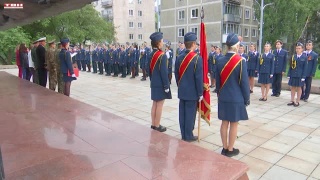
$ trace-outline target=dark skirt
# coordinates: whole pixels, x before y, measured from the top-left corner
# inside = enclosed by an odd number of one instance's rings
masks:
[[[289,80],[288,85],[294,87],[300,87],[304,85],[304,82],[301,81],[301,78],[297,77],[291,77]]]
[[[63,81],[66,82],[70,82],[74,80],[76,80],[76,78],[74,77],[68,76],[67,73],[64,73],[63,76]]]
[[[268,84],[272,83],[272,78],[270,78],[270,74],[265,73],[261,73],[260,75],[259,73],[258,83],[263,84]]]
[[[171,90],[171,89],[167,94],[163,88],[159,88],[151,87],[151,100],[156,101],[160,101],[166,99],[172,99]]]
[[[250,77],[257,77],[257,72],[254,71],[256,70],[247,70],[249,78]]]
[[[247,112],[246,107],[243,103],[227,102],[223,102],[219,101],[218,104],[218,119],[222,120],[226,120],[232,122],[237,122],[241,120],[248,120],[248,116]]]

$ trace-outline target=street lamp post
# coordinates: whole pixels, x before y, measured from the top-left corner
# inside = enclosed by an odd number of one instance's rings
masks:
[[[265,7],[270,6],[268,5],[272,5],[275,3],[271,3],[264,5],[264,0],[261,0],[260,7],[260,28],[259,43],[259,52],[261,53],[262,48],[262,44],[263,24],[264,11]],[[257,1],[256,2],[259,4]]]

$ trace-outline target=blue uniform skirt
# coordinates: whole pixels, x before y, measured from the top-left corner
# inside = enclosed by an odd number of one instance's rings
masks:
[[[291,77],[289,80],[288,85],[291,86],[296,87],[300,87],[304,85],[304,82],[301,82],[301,78],[297,77]]]
[[[156,101],[160,101],[166,99],[172,99],[171,90],[170,90],[167,94],[163,88],[159,88],[151,87],[151,100]]]
[[[259,73],[258,83],[263,84],[268,84],[272,83],[272,78],[270,78],[270,74],[265,73],[261,73],[260,75]]]
[[[223,102],[219,101],[218,104],[218,119],[222,120],[226,120],[232,122],[237,122],[241,120],[248,120],[248,116],[246,108],[247,107],[243,104],[245,103],[227,102]]]
[[[249,78],[250,77],[257,77],[257,72],[256,74],[255,70],[247,70]]]
[[[63,76],[63,81],[66,82],[70,82],[74,80],[76,80],[76,78],[74,77],[68,76],[67,73],[64,73]]]

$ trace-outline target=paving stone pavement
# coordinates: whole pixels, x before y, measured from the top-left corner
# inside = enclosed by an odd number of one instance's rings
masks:
[[[240,154],[234,158],[244,162],[249,165],[250,169],[248,173],[250,179],[259,179],[267,180],[283,179],[298,180],[308,179],[312,180],[320,178],[320,95],[311,95],[307,103],[301,102],[299,107],[289,107],[286,105],[290,100],[290,91],[283,91],[279,98],[269,96],[266,102],[257,101],[260,97],[260,90],[257,86],[251,96],[251,105],[247,108],[249,116],[249,121],[240,121],[238,132],[238,138],[234,146],[240,149]],[[71,91],[71,97],[85,103],[95,106],[104,110],[121,116],[135,122],[150,127],[150,114],[152,102],[150,98],[150,85],[149,80],[145,81],[140,81],[141,76],[135,79],[110,77],[85,72],[81,72],[78,80],[72,82]],[[211,93],[211,126],[208,126],[203,120],[201,123],[201,143],[195,142],[193,143],[199,146],[220,153],[222,147],[219,130],[220,126],[220,122],[217,118],[217,99],[216,94]],[[164,133],[181,139],[178,118],[178,109],[177,86],[173,84],[171,85],[173,100],[165,100],[161,123],[169,129]],[[8,69],[4,71],[17,75],[17,69]],[[197,128],[195,128],[195,135],[197,132]]]

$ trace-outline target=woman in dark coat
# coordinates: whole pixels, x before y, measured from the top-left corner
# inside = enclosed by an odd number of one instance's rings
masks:
[[[60,68],[61,72],[63,75],[63,80],[65,83],[64,91],[64,95],[69,96],[70,96],[70,92],[71,82],[74,80],[76,80],[76,76],[74,73],[72,62],[72,60],[70,52],[68,51],[69,45],[69,39],[62,39],[61,42],[62,48],[59,54],[60,64]]]
[[[167,58],[165,54],[161,49],[163,48],[163,35],[159,32],[154,32],[150,37],[153,50],[149,57],[152,58],[148,62],[147,68],[149,72],[151,91],[151,99],[153,100],[152,111],[151,109],[152,123],[151,128],[158,131],[162,132],[166,131],[166,127],[160,125],[162,110],[165,99],[172,99],[168,75],[168,62]]]
[[[243,120],[248,120],[248,114],[247,116],[246,106],[250,104],[250,93],[246,61],[237,53],[239,48],[240,42],[236,34],[229,34],[227,37],[226,43],[228,47],[228,51],[224,57],[220,58],[217,63],[216,82],[217,91],[218,99],[218,117],[222,122],[221,126],[220,131],[223,147],[221,154],[230,157],[234,156],[239,154],[239,149],[234,149],[234,144],[237,137],[237,133],[238,121]]]
[[[29,68],[28,54],[28,50],[25,44],[20,44],[19,51],[20,63],[22,70],[22,78],[28,80],[30,80],[31,74]]]

